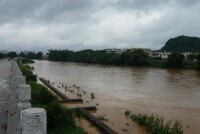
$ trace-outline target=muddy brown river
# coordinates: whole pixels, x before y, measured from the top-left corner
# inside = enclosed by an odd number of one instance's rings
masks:
[[[61,62],[42,61],[36,60],[34,64],[30,65],[34,67],[34,71],[38,76],[43,77],[53,82],[59,86],[59,83],[63,83],[68,86],[75,84],[79,86],[81,90],[85,90],[86,94],[82,95],[84,102],[83,104],[66,105],[69,107],[88,106],[96,105],[98,110],[94,115],[97,116],[103,116],[107,119],[105,123],[116,131],[121,134],[144,134],[146,133],[145,129],[140,127],[129,119],[124,116],[124,112],[127,110],[131,110],[135,114],[139,113],[146,114],[153,114],[164,117],[166,121],[172,120],[173,121],[177,120],[182,122],[182,126],[185,134],[200,134],[200,71],[190,70],[163,69],[151,68],[123,67],[110,66],[86,64],[81,63]],[[93,134],[97,133],[92,126],[84,122],[79,124],[84,127],[88,132]],[[76,95],[66,92],[63,88],[58,89],[72,98],[77,98]],[[95,95],[95,99],[91,101],[90,96],[92,91]]]

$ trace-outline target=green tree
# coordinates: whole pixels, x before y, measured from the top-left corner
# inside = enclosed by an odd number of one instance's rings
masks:
[[[188,60],[189,60],[193,61],[196,57],[196,55],[194,54],[190,54],[187,56]]]
[[[37,59],[42,59],[42,57],[43,53],[41,51],[37,53],[35,57]]]
[[[0,59],[2,59],[6,56],[4,54],[0,53]]]
[[[198,55],[197,53],[196,59],[197,57],[197,63],[199,70],[200,68],[200,51]]]
[[[13,58],[17,56],[17,53],[13,51],[11,53],[10,51],[7,55],[8,57]]]
[[[22,50],[18,56],[21,57],[25,57],[24,51],[23,53]]]
[[[125,54],[120,55],[124,57],[122,59],[124,60],[125,64],[132,65],[140,66],[147,65],[149,62],[149,58],[147,54],[145,53],[143,49],[137,49],[133,50],[129,50],[125,52]]]
[[[168,57],[167,61],[167,65],[168,67],[177,68],[181,68],[183,65],[184,55],[183,55],[180,53],[173,53]]]

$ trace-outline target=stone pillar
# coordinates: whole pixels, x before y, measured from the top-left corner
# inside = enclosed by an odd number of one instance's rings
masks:
[[[29,85],[18,85],[17,88],[17,97],[18,95],[17,99],[18,101],[17,108],[17,112],[18,128],[20,134],[21,134],[21,128],[22,122],[20,118],[21,118],[20,115],[22,110],[25,109],[30,108],[31,106],[31,104],[29,102],[31,98],[31,89]],[[20,81],[23,82],[25,81]]]
[[[19,120],[20,118],[20,111],[24,110],[25,109],[31,108],[31,103],[27,102],[25,103],[18,103],[17,106],[17,116]]]
[[[18,85],[18,102],[24,103],[22,102],[28,102],[31,98],[31,89],[29,85]]]
[[[22,110],[21,112],[22,134],[47,134],[47,120],[46,111],[44,109],[40,108],[28,108],[30,109]]]
[[[22,123],[20,115],[21,111],[26,109],[31,108],[31,103],[27,102],[23,103],[18,103],[17,106],[17,125],[18,123],[17,127],[19,134],[23,133],[21,131],[21,129]]]
[[[18,85],[25,84],[26,84],[26,77],[24,76],[18,76],[17,79],[17,83]]]
[[[22,72],[20,71],[16,71],[16,76],[22,76]]]

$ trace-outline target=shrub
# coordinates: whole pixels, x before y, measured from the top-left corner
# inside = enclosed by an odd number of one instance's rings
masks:
[[[180,53],[173,53],[168,57],[167,62],[167,67],[177,68],[181,68],[183,65],[184,56]]]
[[[33,75],[31,67],[27,65],[21,65],[20,68],[23,73],[24,76],[26,76],[26,80],[29,81],[37,81],[37,76],[35,75]]]

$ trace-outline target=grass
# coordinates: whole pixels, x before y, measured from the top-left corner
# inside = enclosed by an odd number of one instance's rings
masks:
[[[149,63],[148,67],[149,66],[150,67],[161,68],[165,68],[166,66],[167,61],[165,60],[150,60]]]
[[[42,85],[35,82],[37,81],[35,74],[34,76],[33,74],[30,66],[26,65],[21,65],[20,68],[23,73],[26,77],[27,79],[27,83],[30,84],[31,88],[31,102],[33,107],[39,107],[44,108],[47,112],[47,130],[48,134],[67,134],[65,133],[74,134],[87,134],[87,132],[81,128],[76,126],[75,120],[77,117],[70,111],[66,108],[62,106],[59,102],[57,97],[55,96]]]
[[[152,134],[183,134],[183,132],[182,127],[180,122],[176,121],[174,122],[176,123],[172,124],[171,121],[168,121],[165,125],[164,119],[162,117],[158,117],[153,115],[143,115],[137,114],[139,115],[132,115],[130,118],[134,121],[138,122],[139,125],[146,127],[147,131],[151,133]]]
[[[22,58],[24,59],[21,59],[23,64],[25,64],[36,63],[32,60],[27,58]]]
[[[165,122],[163,118],[162,117],[154,116],[156,115],[151,115],[131,114],[130,111],[126,111],[124,114],[126,115],[124,116],[128,116],[130,117],[132,121],[136,121],[140,126],[144,126],[150,134],[183,134],[182,126],[180,122],[176,121],[174,122],[176,123],[172,124],[172,121]]]
[[[186,69],[197,69],[198,65],[197,67],[197,62],[185,60],[183,63],[183,68]]]
[[[126,116],[130,116],[131,112],[132,111],[128,110],[126,111],[125,111],[124,115]]]

